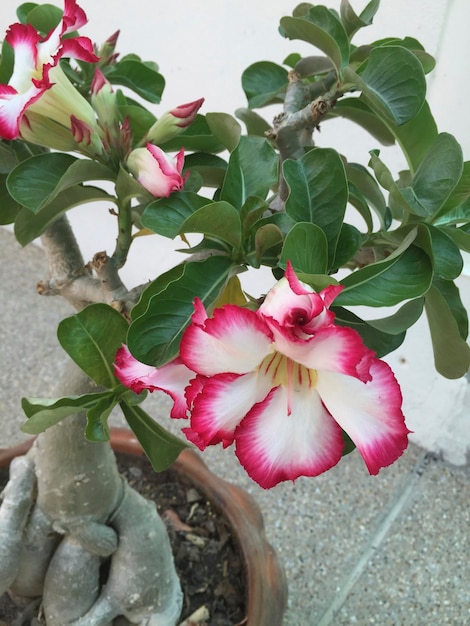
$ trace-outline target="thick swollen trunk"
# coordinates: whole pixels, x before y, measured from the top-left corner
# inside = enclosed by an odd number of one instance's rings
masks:
[[[125,616],[130,623],[154,626],[175,626],[181,610],[182,593],[175,569],[167,532],[153,504],[131,489],[119,474],[113,452],[108,444],[88,442],[84,437],[86,414],[78,413],[63,420],[40,435],[27,455],[15,459],[10,468],[10,477],[0,509],[0,594],[8,588],[14,594],[28,598],[42,596],[46,626],[109,626],[116,616]],[[48,229],[43,239],[49,261],[50,278],[38,284],[39,292],[46,294],[60,293],[78,310],[91,301],[109,301],[114,295],[102,290],[101,281],[94,278],[84,264],[66,218],[61,218]],[[65,370],[56,393],[59,397],[93,392],[93,383],[72,363]],[[123,294],[123,285],[118,279],[112,281],[114,293]]]

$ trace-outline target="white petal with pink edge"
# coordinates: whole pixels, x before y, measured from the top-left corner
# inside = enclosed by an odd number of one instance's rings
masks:
[[[272,350],[272,334],[261,319],[252,311],[231,305],[227,305],[214,311],[214,316],[206,320],[202,326],[193,324],[188,327],[183,336],[180,347],[180,355],[183,362],[197,373],[209,376],[229,372],[239,374],[244,374],[253,371]]]
[[[275,330],[275,346],[278,351],[308,368],[320,371],[329,371],[341,373],[360,378],[365,381],[370,379],[367,369],[363,367],[364,359],[371,358],[373,353],[364,345],[360,336],[357,332],[350,328],[332,325],[319,329],[309,340],[293,340],[282,333],[282,329]]]
[[[196,432],[204,446],[211,445],[223,442],[225,446],[232,443],[234,432],[241,421],[256,403],[264,399],[272,387],[271,381],[267,378],[258,376],[255,372],[246,375],[228,374],[223,374],[215,376],[207,380],[200,394],[196,396],[191,414],[191,430]]]
[[[178,360],[174,360],[159,368],[152,367],[140,362],[132,356],[127,346],[122,346],[116,354],[114,372],[116,377],[125,385],[138,394],[145,389],[152,391],[159,390],[168,394],[175,402],[170,414],[174,418],[185,418],[187,411],[187,404],[184,391],[195,374]]]
[[[41,96],[44,90],[34,87],[32,84],[29,90],[23,93],[17,94],[15,90],[5,85],[0,85],[0,137],[9,140],[17,138],[19,134],[19,126],[22,115],[26,108]]]
[[[371,474],[377,474],[381,468],[389,465],[399,458],[408,445],[408,429],[405,424],[404,417],[401,409],[402,397],[399,386],[388,364],[375,358],[370,365],[371,382],[364,383],[351,377],[329,372],[318,372],[317,389],[326,407],[337,422],[348,434],[357,446]]]
[[[296,479],[301,476],[317,476],[337,464],[340,459],[344,445],[341,430],[322,405],[321,399],[314,389],[303,389],[294,393],[291,415],[287,415],[287,390],[282,386],[273,390],[264,401],[256,405],[239,426],[235,434],[237,457],[252,479],[262,487],[268,489],[283,481]]]

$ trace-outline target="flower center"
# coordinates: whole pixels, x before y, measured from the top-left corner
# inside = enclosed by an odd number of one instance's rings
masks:
[[[278,352],[274,352],[266,357],[261,363],[258,369],[263,374],[272,379],[274,386],[283,386],[287,389],[288,395],[288,414],[291,413],[293,394],[302,390],[315,387],[318,376],[316,370],[310,369],[299,363]]]

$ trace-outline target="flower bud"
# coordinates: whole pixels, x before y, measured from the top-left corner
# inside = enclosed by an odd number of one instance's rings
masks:
[[[165,113],[149,130],[146,136],[146,140],[151,142],[160,144],[178,135],[188,126],[193,122],[199,109],[204,101],[204,97],[195,101],[181,105],[172,110]]]
[[[181,149],[175,157],[171,157],[158,147],[149,143],[145,148],[138,148],[132,151],[127,160],[127,164],[128,168],[142,186],[148,190],[152,195],[158,198],[167,197],[173,192],[182,190],[187,176],[181,176],[184,160],[184,148]]]

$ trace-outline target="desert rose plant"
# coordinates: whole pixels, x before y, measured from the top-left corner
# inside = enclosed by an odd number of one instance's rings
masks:
[[[249,106],[235,111],[245,128],[229,113],[199,113],[204,99],[182,104],[156,118],[152,106],[159,103],[165,83],[155,63],[116,53],[117,33],[98,46],[78,33],[88,18],[74,0],[65,0],[63,10],[51,5],[22,4],[3,41],[0,69],[0,214],[2,223],[13,223],[17,240],[24,246],[40,236],[49,262],[50,276],[38,283],[39,294],[63,296],[77,311],[59,324],[58,339],[72,360],[53,399],[23,398],[24,431],[39,436],[30,452],[13,463],[0,514],[0,586],[24,597],[42,596],[46,625],[104,626],[120,615],[138,624],[176,624],[181,611],[181,592],[164,526],[152,506],[121,480],[109,443],[108,416],[118,406],[158,472],[171,464],[185,446],[234,445],[237,457],[251,478],[264,488],[327,471],[357,447],[371,475],[399,459],[409,439],[399,386],[384,356],[402,344],[409,328],[426,312],[438,371],[449,379],[465,375],[470,364],[467,315],[454,282],[464,267],[460,250],[470,251],[469,166],[455,137],[438,131],[426,99],[426,76],[435,63],[415,38],[389,38],[356,47],[353,36],[372,22],[380,3],[372,0],[359,15],[343,0],[339,12],[303,2],[279,22],[282,36],[312,44],[312,57],[292,53],[281,65],[268,61],[255,62],[241,76]],[[393,174],[376,148],[360,165],[332,148],[315,146],[315,131],[341,117],[364,127],[380,145],[398,144],[409,167]],[[119,276],[135,237],[155,234],[172,239],[187,252],[187,259],[145,285],[125,286]],[[115,251],[97,251],[92,260],[83,259],[65,212],[74,206],[102,200],[117,220]],[[182,439],[167,432],[144,410],[146,393],[161,390],[174,400],[170,415],[181,423]],[[243,287],[243,271],[264,267],[273,272],[262,293],[248,293]],[[277,104],[279,112],[271,123],[255,109]],[[371,308],[366,321],[349,309],[359,305]],[[108,579],[100,583],[100,566],[106,558],[110,562]],[[391,307],[390,314],[378,319],[373,312],[377,307]]]

